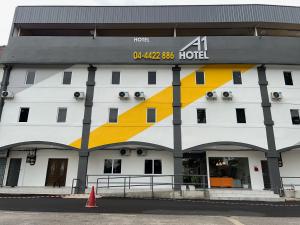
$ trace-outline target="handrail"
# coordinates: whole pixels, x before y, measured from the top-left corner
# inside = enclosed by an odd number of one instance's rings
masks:
[[[71,194],[72,194],[76,193],[76,189],[77,191],[79,189],[80,179],[74,178],[72,180]],[[76,185],[74,185],[74,181],[76,181]],[[72,191],[75,190],[74,192]]]
[[[284,177],[280,177],[281,181],[281,187],[283,188],[285,186],[292,186],[290,185],[296,186],[300,186],[300,181],[300,177],[294,176],[282,176]],[[283,180],[285,179],[299,179],[299,181],[296,183],[292,183],[284,184]]]
[[[294,176],[282,176],[281,178],[280,176],[281,186],[280,184],[281,188],[280,190],[281,192],[281,196],[284,196],[285,194],[285,190],[288,190],[284,188],[286,187],[290,187],[290,189],[295,190],[295,186],[296,187],[300,186],[300,177]],[[284,180],[285,179],[293,179],[291,180],[299,179],[298,182],[294,181],[285,183]]]
[[[123,188],[123,196],[126,197],[126,188],[130,189],[133,187],[149,187],[152,193],[152,198],[154,195],[154,186],[170,186],[173,191],[175,186],[188,185],[192,185],[200,187],[202,189],[206,189],[208,186],[207,175],[188,175],[182,174],[177,176],[181,176],[184,178],[189,178],[196,177],[196,179],[190,181],[175,183],[174,180],[175,175],[162,175],[158,174],[140,175],[118,175],[112,174],[114,175],[87,175],[87,184],[96,184],[95,190],[97,195],[99,193],[99,189],[110,188]],[[154,180],[160,178],[165,178],[170,177],[170,181],[164,180],[158,181]],[[97,178],[95,181],[91,181],[91,177]],[[146,178],[146,180],[137,180],[141,178]]]

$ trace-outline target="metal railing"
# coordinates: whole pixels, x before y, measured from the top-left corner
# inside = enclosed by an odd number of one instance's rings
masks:
[[[74,178],[72,181],[71,194],[75,194],[78,193],[78,189],[80,188],[80,181],[81,183],[80,179]]]
[[[280,177],[281,183],[281,190],[284,195],[284,190],[288,189],[293,190],[295,190],[295,187],[299,186],[300,188],[300,177],[292,176],[288,177],[286,176],[284,177]]]
[[[189,188],[198,189],[206,189],[208,186],[207,179],[207,175],[176,175],[182,177],[183,182],[175,182],[175,175],[87,175],[86,183],[87,187],[94,185],[95,187],[96,194],[99,194],[101,189],[111,189],[115,188],[123,191],[123,196],[126,197],[126,190],[137,188],[144,188],[147,190],[151,191],[151,196],[154,197],[154,192],[155,187],[163,187],[167,190],[169,189],[173,190],[177,186],[185,186],[188,191]]]

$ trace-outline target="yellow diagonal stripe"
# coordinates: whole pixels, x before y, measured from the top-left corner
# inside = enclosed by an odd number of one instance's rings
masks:
[[[164,89],[143,102],[123,113],[118,118],[118,124],[106,123],[93,130],[90,134],[89,148],[91,148],[107,144],[122,142],[126,141],[150,127],[154,125],[154,124],[146,122],[146,114],[147,108],[156,108],[157,118],[157,123],[171,115],[172,115],[172,103],[173,93],[172,85]],[[205,85],[197,85],[195,81],[195,71],[184,77],[181,81],[181,95],[182,109],[205,95],[207,91],[211,91],[220,87],[232,79],[232,70],[238,70],[244,72],[251,68],[254,65],[208,65],[198,69],[205,72]],[[74,147],[80,148],[81,143],[81,139],[79,139],[70,144],[70,145]]]

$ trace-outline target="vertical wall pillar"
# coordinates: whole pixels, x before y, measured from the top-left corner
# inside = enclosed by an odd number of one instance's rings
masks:
[[[181,89],[180,74],[181,68],[177,66],[176,66],[172,68],[173,74],[173,84],[172,82],[173,90],[173,131],[174,153],[174,182],[175,184],[174,189],[177,190],[181,190],[181,183],[183,182],[183,178],[182,173],[183,173],[182,160],[183,155],[182,152],[182,146],[181,125]]]
[[[262,106],[264,119],[264,122],[266,130],[267,141],[268,147],[268,151],[266,155],[267,159],[270,179],[271,184],[271,188],[274,192],[275,194],[279,194],[280,190],[280,174],[278,162],[279,157],[279,153],[276,150],[276,146],[273,126],[274,124],[273,120],[272,119],[271,108],[271,104],[269,100],[269,95],[267,86],[268,84],[266,77],[266,67],[263,65],[257,68],[258,73],[258,77],[262,102]]]
[[[86,83],[86,89],[85,108],[84,112],[83,125],[81,143],[81,148],[79,152],[79,159],[78,168],[77,179],[79,179],[79,182],[77,184],[77,189],[76,193],[83,193],[85,192],[86,184],[86,179],[88,163],[89,151],[88,147],[89,143],[89,138],[91,125],[91,121],[93,102],[94,91],[95,81],[95,73],[97,69],[97,68],[91,65],[88,68],[88,79]]]
[[[0,93],[2,93],[2,91],[6,91],[9,84],[10,73],[12,68],[12,66],[10,65],[4,65],[6,66],[2,69],[4,70],[2,81],[1,84]],[[2,113],[4,105],[4,101],[6,101],[2,98],[0,98],[0,120],[1,122]]]

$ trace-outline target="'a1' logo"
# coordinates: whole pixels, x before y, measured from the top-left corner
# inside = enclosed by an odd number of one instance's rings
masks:
[[[207,36],[201,37],[200,36],[196,38],[184,47],[179,51],[179,59],[182,60],[201,59],[206,60],[210,58],[207,55],[207,49],[208,51],[207,44]]]

